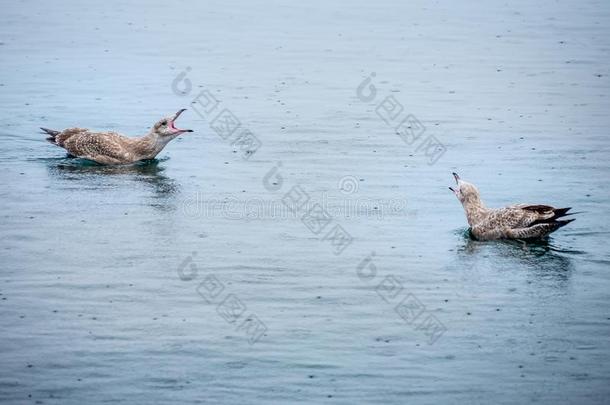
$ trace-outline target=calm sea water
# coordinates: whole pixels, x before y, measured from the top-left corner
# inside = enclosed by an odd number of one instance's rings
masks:
[[[19,1],[4,5],[0,19],[0,139],[0,243],[0,402],[9,403],[79,404],[86,403],[477,403],[607,403],[610,390],[609,164],[609,4],[595,1],[487,2],[275,2],[52,2]],[[478,186],[490,207],[519,202],[546,203],[581,211],[575,222],[555,233],[547,245],[469,241],[461,207],[449,190],[453,170]],[[196,131],[171,142],[155,161],[129,167],[102,167],[66,157],[64,151],[45,142],[37,127],[61,128],[79,126],[142,135],[158,118],[189,106],[179,125]],[[225,109],[262,143],[250,158],[210,126],[215,114]],[[401,137],[392,129],[398,112],[412,124]],[[196,113],[212,95],[219,103],[213,115]],[[446,150],[439,158],[422,144],[438,140]],[[344,231],[349,244],[338,244],[332,230]],[[323,221],[310,220],[321,206],[327,212]]]

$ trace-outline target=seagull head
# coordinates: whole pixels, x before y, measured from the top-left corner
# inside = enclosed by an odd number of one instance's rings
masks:
[[[454,172],[453,175],[456,182],[456,188],[450,187],[448,188],[455,194],[458,199],[462,204],[469,203],[476,203],[480,202],[480,195],[478,189],[472,184],[462,180],[458,174]]]
[[[181,109],[176,113],[161,119],[154,125],[152,131],[156,134],[161,137],[171,137],[171,139],[183,133],[188,132],[194,132],[190,129],[180,129],[175,126],[175,122],[177,119],[186,109]]]

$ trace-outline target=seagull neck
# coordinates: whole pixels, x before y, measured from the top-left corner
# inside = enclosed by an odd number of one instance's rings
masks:
[[[136,152],[144,159],[153,159],[156,155],[162,151],[162,150],[171,139],[163,137],[163,138],[153,132],[148,133],[148,134],[141,137],[136,140],[136,146],[135,144]]]
[[[477,198],[464,201],[463,205],[469,225],[472,226],[485,216],[488,210],[482,201],[477,196]]]

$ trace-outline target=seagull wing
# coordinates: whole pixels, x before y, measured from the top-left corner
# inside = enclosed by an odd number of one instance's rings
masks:
[[[87,131],[81,131],[72,135],[63,142],[63,147],[71,154],[78,157],[95,161],[104,164],[120,164],[125,162],[128,158],[128,153],[125,149],[125,142],[122,136],[116,133],[111,132],[105,133],[94,133]]]
[[[558,220],[567,215],[570,208],[556,208],[546,205],[538,205],[520,204],[492,211],[487,218],[473,229],[473,233],[487,236],[491,235],[495,238],[502,237],[506,237],[518,239],[527,239],[543,237],[572,221],[573,220]]]

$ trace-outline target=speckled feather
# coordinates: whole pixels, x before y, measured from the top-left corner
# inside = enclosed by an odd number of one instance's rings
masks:
[[[141,137],[131,138],[112,131],[106,132],[95,132],[82,128],[69,128],[62,131],[57,131],[45,128],[40,128],[49,136],[46,140],[65,149],[70,155],[94,161],[99,163],[112,165],[119,164],[129,164],[141,160],[154,158],[170,141],[182,133],[193,131],[174,128],[174,122],[184,110],[180,110],[175,115],[164,118],[157,122],[151,129],[148,134]]]
[[[115,164],[130,163],[136,160],[139,153],[133,146],[134,141],[119,134],[113,132],[99,133],[91,132],[77,128],[72,128],[64,131],[59,135],[60,139],[57,144],[65,149],[71,155],[96,161],[105,164]]]
[[[549,234],[573,221],[573,219],[565,220],[558,220],[566,215],[571,208],[557,208],[547,205],[541,205],[519,204],[497,209],[488,208],[483,204],[478,190],[475,186],[460,179],[458,175],[454,173],[458,187],[454,192],[463,205],[473,238],[481,240],[506,239],[536,239],[545,238]]]

